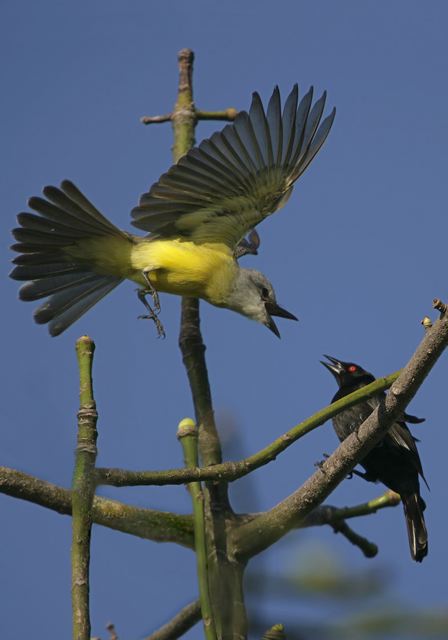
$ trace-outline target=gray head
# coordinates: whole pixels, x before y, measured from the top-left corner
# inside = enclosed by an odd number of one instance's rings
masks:
[[[263,274],[256,270],[240,268],[234,282],[234,286],[230,292],[226,304],[227,307],[243,315],[263,324],[279,337],[281,336],[272,316],[276,316],[294,320],[299,320],[295,316],[282,308],[277,304],[274,290],[272,285]]]

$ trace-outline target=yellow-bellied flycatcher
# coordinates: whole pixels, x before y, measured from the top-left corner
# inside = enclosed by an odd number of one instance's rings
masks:
[[[281,207],[289,197],[294,183],[310,163],[326,139],[334,119],[335,109],[321,123],[326,93],[312,105],[312,88],[299,102],[297,84],[288,96],[282,112],[279,90],[275,88],[265,113],[259,94],[254,92],[249,112],[241,111],[233,122],[192,149],[174,165],[141,197],[139,205],[132,211],[133,225],[150,233],[141,238],[120,230],[107,220],[71,182],[63,181],[60,188],[50,186],[43,189],[44,198],[32,197],[27,204],[37,213],[19,213],[18,219],[20,226],[12,231],[18,243],[12,246],[20,255],[14,259],[15,267],[10,277],[26,282],[19,291],[21,300],[48,299],[34,312],[36,323],[49,323],[49,333],[54,336],[60,334],[124,279],[130,279],[142,287],[139,294],[162,335],[163,328],[157,316],[160,309],[157,291],[201,298],[214,305],[230,309],[264,324],[279,336],[272,316],[297,319],[278,305],[272,285],[259,271],[239,267],[237,256],[245,252],[245,235],[266,217]],[[144,299],[149,293],[153,299],[153,307]]]

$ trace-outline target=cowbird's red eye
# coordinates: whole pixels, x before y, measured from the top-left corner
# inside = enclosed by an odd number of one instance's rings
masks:
[[[348,372],[352,373],[356,371],[357,371],[357,367],[354,365],[350,365],[347,370],[348,370]]]

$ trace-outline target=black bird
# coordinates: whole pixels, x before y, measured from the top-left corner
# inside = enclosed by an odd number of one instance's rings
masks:
[[[370,482],[381,482],[400,495],[403,504],[408,533],[411,556],[416,562],[421,562],[428,552],[427,532],[423,512],[426,506],[420,495],[419,474],[427,486],[415,440],[405,423],[419,423],[425,420],[404,413],[401,419],[394,423],[384,437],[360,462],[366,473],[360,475]],[[375,377],[355,363],[341,361],[325,354],[330,363],[320,361],[333,375],[338,383],[339,389],[332,399],[332,403],[374,381]],[[386,393],[380,392],[375,396],[365,400],[356,405],[341,412],[331,420],[340,442],[357,430],[378,405]]]

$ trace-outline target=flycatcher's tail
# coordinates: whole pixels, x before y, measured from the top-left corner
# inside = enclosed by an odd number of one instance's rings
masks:
[[[412,557],[416,562],[421,562],[428,553],[428,537],[423,512],[425,508],[425,503],[416,491],[416,493],[401,496],[403,504],[407,527],[410,549]]]
[[[21,212],[18,216],[19,227],[12,231],[17,242],[11,249],[20,253],[13,261],[17,265],[9,275],[14,279],[28,282],[22,286],[19,292],[20,299],[28,301],[49,297],[34,313],[35,321],[40,324],[49,323],[49,331],[52,336],[59,335],[123,280],[119,273],[110,273],[95,261],[95,255],[103,244],[107,251],[105,239],[117,239],[119,243],[129,245],[130,238],[107,220],[71,182],[63,181],[60,189],[50,186],[43,189],[44,198],[32,197],[27,204],[40,215]]]

